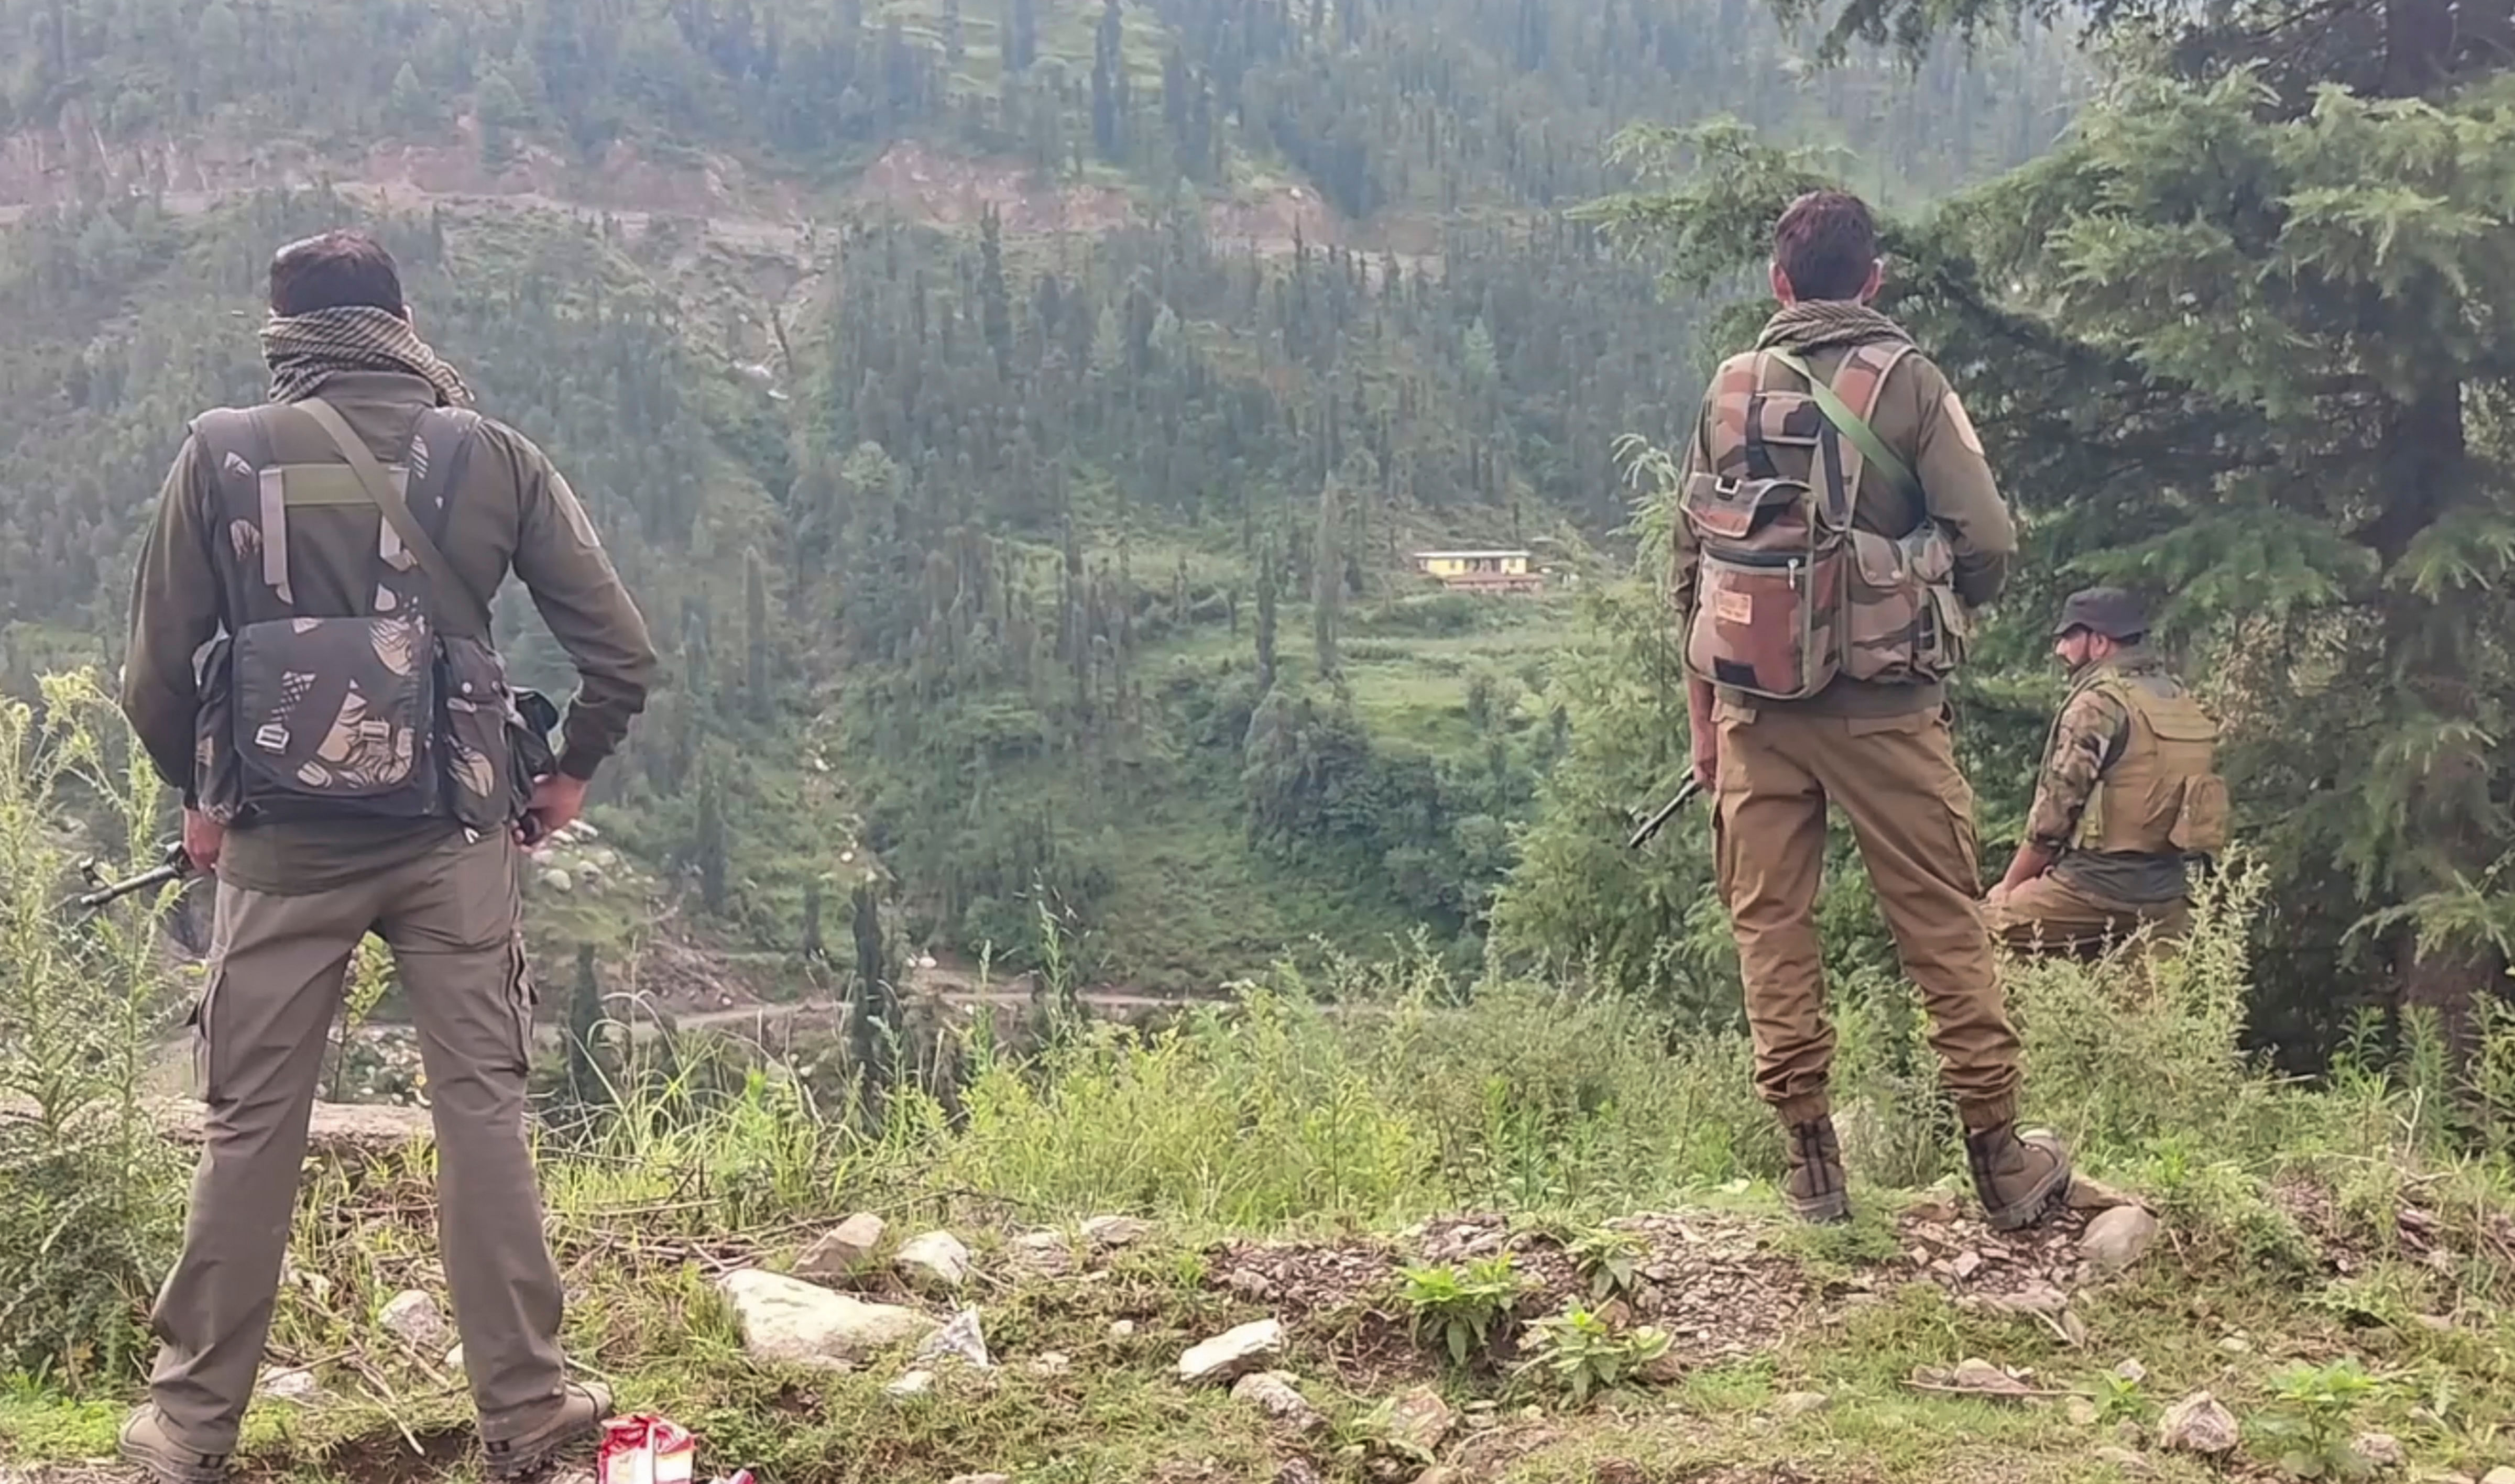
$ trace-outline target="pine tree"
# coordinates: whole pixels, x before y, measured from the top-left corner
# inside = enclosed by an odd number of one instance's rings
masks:
[[[1255,640],[1260,693],[1272,690],[1277,679],[1277,651],[1278,593],[1282,581],[1271,536],[1261,550],[1258,583]]]
[[[1317,666],[1322,677],[1333,677],[1340,673],[1339,635],[1347,576],[1344,495],[1340,479],[1332,475],[1322,486],[1312,553],[1312,623]]]
[[[759,721],[767,719],[773,708],[773,678],[770,658],[769,614],[763,561],[756,548],[745,552],[746,630],[746,691],[752,713]]]
[[[703,765],[699,787],[694,853],[700,877],[702,898],[710,911],[722,915],[728,908],[728,846],[721,762],[712,758]]]

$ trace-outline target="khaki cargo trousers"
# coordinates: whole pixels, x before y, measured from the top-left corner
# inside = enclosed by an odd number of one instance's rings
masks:
[[[198,1018],[207,1140],[194,1175],[183,1254],[161,1289],[151,1318],[161,1348],[149,1386],[164,1425],[180,1444],[206,1454],[231,1453],[262,1361],[297,1201],[311,1106],[353,948],[372,929],[390,945],[416,1020],[438,1157],[438,1229],[444,1268],[483,1439],[501,1442],[544,1422],[562,1399],[561,1286],[546,1238],[526,1131],[525,1084],[533,999],[519,933],[521,850],[505,833],[469,841],[460,833],[426,855],[349,886],[308,895],[268,894],[219,885],[209,976]]]
[[[1984,907],[1985,924],[1993,935],[2019,952],[2071,957],[2093,957],[2120,943],[2144,927],[2149,928],[2151,947],[2166,947],[2188,932],[2191,915],[2187,900],[2143,905],[2126,903],[2088,891],[2048,871],[2018,886],[1998,902]]]
[[[1758,1092],[1787,1125],[1830,1115],[1829,1076],[1836,1038],[1825,1012],[1821,947],[1813,919],[1826,847],[1829,802],[1846,814],[1905,971],[1921,991],[1945,1086],[1969,1131],[1997,1127],[2016,1118],[2021,1048],[2006,1011],[1980,908],[1971,791],[1956,764],[1947,714],[1937,709],[1878,718],[1831,717],[1718,701],[1715,868],[1737,943],[1754,1050]]]

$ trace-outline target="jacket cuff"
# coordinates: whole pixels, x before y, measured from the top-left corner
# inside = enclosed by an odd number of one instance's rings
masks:
[[[563,750],[558,760],[558,769],[564,775],[581,782],[591,782],[603,760],[600,756],[588,753],[578,748],[571,747]]]

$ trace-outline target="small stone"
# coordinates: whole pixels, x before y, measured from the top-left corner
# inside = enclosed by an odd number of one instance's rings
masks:
[[[1961,1212],[1958,1204],[1953,1196],[1939,1192],[1931,1192],[1906,1210],[1905,1215],[1913,1221],[1941,1225],[1955,1221]]]
[[[1786,1420],[1793,1420],[1824,1412],[1832,1406],[1832,1397],[1823,1391],[1797,1391],[1783,1396],[1775,1405],[1776,1416]]]
[[[2093,1212],[2142,1205],[2138,1198],[2096,1179],[2082,1175],[2074,1175],[2067,1200],[2069,1209],[2080,1212]]]
[[[312,1401],[322,1393],[319,1384],[309,1370],[292,1368],[272,1371],[266,1375],[258,1389],[264,1396],[277,1400],[302,1403]]]
[[[457,1343],[446,1352],[443,1363],[447,1370],[459,1373],[463,1371],[465,1351],[463,1344]]]
[[[1430,1459],[1458,1426],[1458,1416],[1443,1397],[1428,1387],[1417,1387],[1395,1400],[1388,1415],[1384,1435],[1391,1444],[1419,1457]]]
[[[2127,1358],[2115,1368],[2112,1374],[2123,1381],[2132,1385],[2142,1384],[2147,1379],[2148,1374],[2143,1364],[2135,1358]]]
[[[2065,1403],[2065,1414],[2072,1426],[2090,1427],[2096,1425],[2100,1416],[2098,1409],[2093,1401],[2085,1397],[2072,1396]]]
[[[2206,1390],[2194,1393],[2170,1407],[2159,1422],[2158,1446],[2168,1451],[2221,1456],[2234,1452],[2239,1440],[2236,1419]]]
[[[1959,1281],[1969,1280],[1983,1265],[1984,1259],[1980,1253],[1968,1250],[1958,1255],[1950,1266],[1954,1277]]]
[[[878,1216],[864,1212],[850,1216],[806,1247],[796,1262],[794,1276],[809,1280],[845,1279],[859,1273],[880,1247],[886,1234],[886,1223]]]
[[[1014,1484],[1010,1475],[999,1473],[961,1474],[950,1480],[948,1484]]]
[[[553,866],[542,871],[539,880],[541,886],[550,890],[563,894],[573,892],[576,884],[572,874],[562,867]]]
[[[1299,1391],[1295,1378],[1285,1373],[1269,1371],[1243,1377],[1232,1388],[1233,1399],[1257,1408],[1274,1421],[1303,1432],[1315,1431],[1325,1425],[1325,1420]]]
[[[1133,1340],[1136,1333],[1136,1326],[1134,1320],[1120,1319],[1112,1322],[1108,1330],[1108,1338],[1112,1342],[1125,1343]]]
[[[921,1370],[911,1370],[885,1388],[886,1394],[895,1399],[910,1399],[924,1397],[931,1392],[934,1382],[934,1378],[931,1373]]]
[[[1959,1362],[1949,1383],[1958,1390],[1996,1399],[2014,1400],[2023,1399],[2031,1390],[2001,1368],[1977,1357],[1969,1357]]]
[[[2252,1343],[2243,1336],[2232,1335],[2222,1339],[2218,1343],[2218,1347],[2222,1352],[2232,1355],[2243,1355],[2252,1352]]]
[[[1028,1364],[1028,1370],[1035,1376],[1046,1378],[1061,1377],[1071,1372],[1071,1358],[1061,1352],[1042,1352]]]
[[[2481,1484],[2515,1484],[2515,1466],[2494,1467],[2482,1477]]]
[[[1184,1351],[1176,1365],[1179,1381],[1189,1383],[1228,1383],[1258,1368],[1279,1353],[1284,1343],[1284,1326],[1272,1318],[1242,1325]]]
[[[457,1338],[433,1298],[418,1290],[408,1290],[397,1295],[385,1305],[379,1316],[379,1324],[423,1353],[440,1353]]]
[[[844,1367],[858,1363],[890,1346],[927,1338],[938,1328],[934,1318],[912,1309],[864,1301],[763,1269],[741,1269],[724,1276],[718,1285],[732,1306],[748,1350],[757,1360]]]
[[[2407,1465],[2408,1460],[2404,1447],[2394,1436],[2381,1432],[2368,1432],[2360,1435],[2353,1442],[2352,1449],[2363,1462],[2378,1469],[2398,1469]]]
[[[1416,1476],[1415,1484],[1464,1484],[1465,1476],[1460,1469],[1450,1465],[1435,1465]]]
[[[2453,1319],[2443,1316],[2422,1314],[2413,1316],[2413,1322],[2423,1329],[2434,1334],[2452,1334],[2455,1327]]]
[[[2129,1448],[2109,1445],[2096,1448],[2092,1452],[2096,1462],[2109,1463],[2122,1472],[2134,1477],[2145,1477],[2154,1473],[2154,1467],[2144,1456]]]
[[[968,1248],[951,1233],[939,1230],[927,1233],[903,1243],[894,1258],[895,1264],[909,1280],[956,1290],[968,1280],[970,1256]]]
[[[2161,1226],[2156,1216],[2135,1206],[2119,1206],[2103,1211],[2088,1225],[2079,1242],[2082,1256],[2104,1271],[2120,1271],[2128,1267],[2146,1254]]]
[[[991,1369],[992,1363],[983,1336],[980,1313],[975,1307],[962,1310],[940,1329],[922,1342],[912,1358],[922,1365],[947,1358],[957,1359],[978,1370]]]
[[[1087,1219],[1083,1224],[1083,1235],[1095,1251],[1106,1252],[1129,1248],[1140,1242],[1152,1232],[1151,1223],[1135,1217],[1121,1216],[1101,1216]]]
[[[2117,1422],[2115,1432],[2122,1445],[2134,1450],[2144,1447],[2149,1441],[2149,1433],[2136,1420],[2125,1418]]]
[[[1060,1277],[1072,1272],[1074,1261],[1070,1244],[1060,1232],[1046,1231],[1026,1234],[1012,1240],[1008,1246],[1008,1254],[1014,1266],[1026,1273],[1042,1277]]]

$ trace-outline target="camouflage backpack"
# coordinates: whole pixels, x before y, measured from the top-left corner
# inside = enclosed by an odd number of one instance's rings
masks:
[[[1844,357],[1831,387],[1790,351],[1767,350],[1731,357],[1716,373],[1706,459],[1680,490],[1679,514],[1699,553],[1696,599],[1685,639],[1686,666],[1705,680],[1752,696],[1790,701],[1814,696],[1840,675],[1862,681],[1909,682],[1941,680],[1959,662],[1970,621],[1953,588],[1954,550],[1937,521],[1924,517],[1914,531],[1896,538],[1854,527],[1855,497],[1865,467],[1917,495],[1918,481],[1868,425],[1886,378],[1912,347],[1892,341],[1858,346]],[[1799,388],[1768,386],[1768,369],[1776,364],[1795,376]]]
[[[521,816],[536,771],[548,771],[550,703],[512,688],[492,645],[488,606],[446,562],[439,546],[473,450],[476,415],[438,407],[421,414],[402,461],[385,469],[328,404],[310,398],[295,404],[211,411],[193,424],[203,457],[213,470],[227,626],[203,656],[194,787],[200,808],[225,824],[349,817],[410,819],[448,817],[478,833],[507,828]],[[367,612],[301,612],[290,575],[290,511],[371,502],[382,514]],[[277,454],[279,422],[288,418],[309,421],[342,459],[287,461]],[[308,444],[302,426],[290,444]]]

